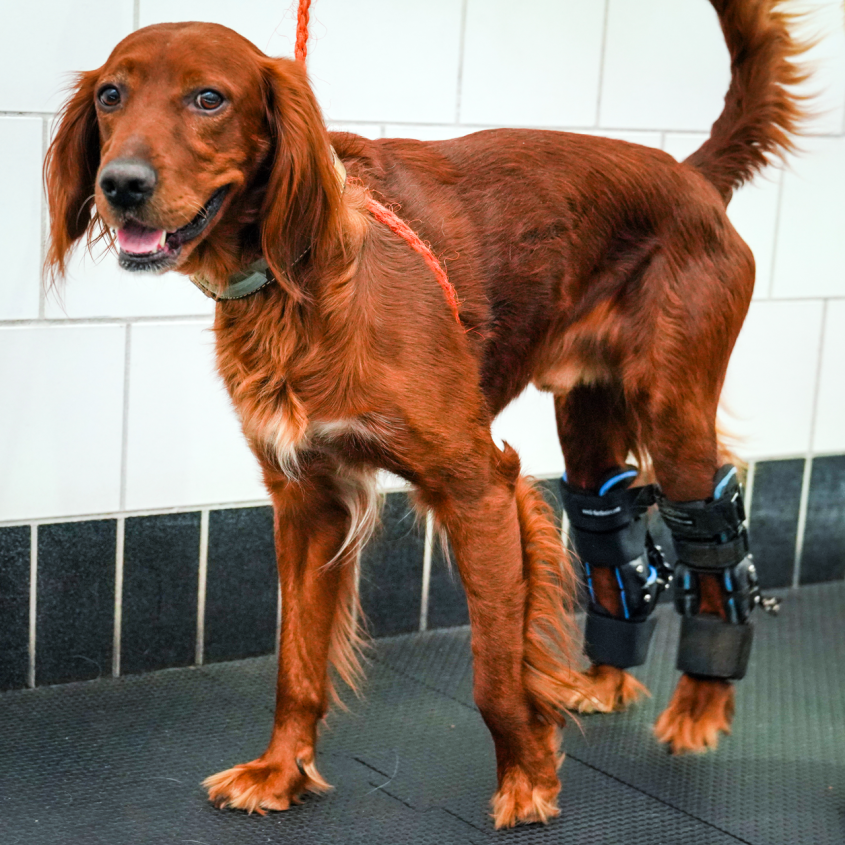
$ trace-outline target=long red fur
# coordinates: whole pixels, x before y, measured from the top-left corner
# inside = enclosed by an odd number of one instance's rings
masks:
[[[137,31],[120,43],[103,67],[82,75],[47,154],[44,172],[52,226],[46,269],[61,276],[72,245],[95,227],[119,228],[131,217],[148,227],[173,231],[186,225],[220,187],[229,186],[222,207],[203,235],[181,246],[175,269],[220,284],[263,255],[277,282],[242,300],[219,302],[215,314],[218,367],[261,468],[274,506],[283,613],[276,711],[270,745],[261,757],[207,780],[213,802],[258,812],[289,807],[304,792],[328,788],[316,769],[317,731],[331,701],[330,662],[353,684],[358,674],[355,558],[375,522],[375,471],[387,469],[410,481],[450,536],[472,620],[476,701],[494,739],[499,786],[493,802],[496,826],[550,819],[556,812],[559,724],[579,679],[571,666],[573,577],[547,509],[535,488],[521,476],[517,454],[492,442],[489,423],[531,382],[554,393],[558,428],[572,484],[586,486],[632,453],[651,456],[657,480],[670,500],[707,498],[720,457],[714,418],[728,360],[750,301],[755,267],[751,255],[723,211],[732,190],[788,144],[801,112],[790,86],[801,77],[792,60],[799,54],[778,0],[714,0],[733,57],[731,90],[709,141],[683,165],[663,153],[610,139],[532,130],[495,130],[437,143],[328,133],[300,62],[269,58],[231,30],[211,24],[162,24]],[[661,729],[664,738],[705,737],[730,716],[729,696],[686,679]],[[142,155],[154,163],[157,179],[153,198],[130,213],[108,204],[96,177],[107,162]],[[381,197],[448,266],[456,300],[447,307],[425,259],[373,214],[373,196]],[[213,118],[178,105],[206,67],[226,77],[227,103]],[[125,100],[112,111],[97,106],[96,91],[117,80]],[[689,730],[701,701],[722,709],[703,732]],[[351,176],[342,194],[333,168],[332,145]]]

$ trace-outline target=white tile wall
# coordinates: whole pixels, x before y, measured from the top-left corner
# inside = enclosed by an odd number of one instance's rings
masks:
[[[799,37],[815,43],[802,58],[802,64],[813,74],[800,88],[801,92],[809,95],[813,98],[809,105],[813,113],[805,124],[805,130],[817,134],[841,134],[845,117],[845,27],[843,23],[843,8],[841,0],[792,0],[789,9],[801,15],[794,30]]]
[[[241,432],[239,423],[222,383],[214,370],[213,337],[209,321],[176,322],[135,324],[131,328],[125,506],[131,510],[194,505],[266,498],[266,492],[260,480],[257,462],[249,451]]]
[[[294,3],[274,3],[263,0],[241,0],[235,3],[230,0],[139,0],[139,23],[141,27],[163,22],[194,21],[207,21],[221,24],[237,31],[267,54],[273,56],[292,56],[294,52],[296,7]],[[318,0],[313,13],[318,16],[317,7],[324,4]],[[319,39],[318,31],[315,26],[311,32]]]
[[[312,6],[309,49],[309,73],[325,113],[332,121],[393,121],[448,122],[454,119],[461,25],[462,0],[428,0],[424,3],[398,3],[393,0],[369,0],[353,3],[342,0],[320,0]],[[141,0],[141,24],[182,20],[209,20],[235,28],[269,54],[292,56],[295,32],[293,11],[260,0],[235,4],[222,0]]]
[[[295,4],[248,0],[45,0],[4,10],[0,27],[0,224],[0,395],[16,399],[0,403],[0,521],[265,499],[264,489],[211,363],[210,303],[178,275],[155,278],[120,273],[110,257],[99,265],[75,255],[60,301],[50,295],[39,315],[42,205],[40,179],[43,122],[58,106],[70,71],[96,68],[131,27],[166,20],[210,19],[235,28],[270,55],[293,55]],[[313,0],[308,69],[331,126],[375,137],[449,138],[486,126],[514,125],[558,126],[660,147],[681,159],[700,144],[720,110],[728,79],[727,53],[708,0],[448,0]],[[728,213],[757,256],[758,282],[752,309],[731,366],[724,399],[738,417],[727,423],[747,438],[738,451],[756,457],[845,451],[845,346],[845,28],[841,0],[794,0],[792,7],[811,11],[800,31],[822,36],[809,56],[815,73],[803,90],[820,92],[802,154],[736,194]],[[531,389],[496,421],[495,434],[519,447],[526,471],[548,476],[562,469],[551,398]],[[128,418],[124,420],[125,331],[130,333]]]
[[[845,453],[845,299],[829,301],[827,304],[824,337],[814,435],[812,446],[814,452]]]
[[[563,470],[563,461],[557,434],[552,394],[539,392],[534,386],[530,387],[497,418],[493,426],[493,437],[499,443],[506,441],[517,450],[520,456],[523,472],[537,476],[560,474]]]
[[[417,124],[385,124],[383,138],[411,138],[426,141],[444,140],[459,137],[492,127],[471,126],[471,127],[458,124],[445,125]]]
[[[735,194],[728,208],[728,215],[736,229],[752,250],[755,258],[756,265],[755,298],[769,297],[771,288],[772,269],[778,218],[778,208],[783,172],[781,168],[773,165],[755,177],[754,181],[741,187]]]
[[[737,452],[745,458],[806,454],[810,447],[824,304],[821,300],[791,302],[761,301],[753,302],[731,359],[722,399],[723,423],[727,432],[738,437]]]
[[[0,275],[0,319],[8,320],[37,318],[39,313],[39,292],[41,264],[41,190],[39,185],[42,156],[43,121],[35,117],[1,117],[0,123],[0,249],[3,259]]]
[[[620,140],[649,147],[659,148],[663,148],[663,133],[654,131],[616,130],[610,130],[594,129],[585,130],[589,134]]]
[[[728,215],[738,232],[753,251],[756,264],[755,298],[767,298],[770,294],[773,258],[778,220],[778,208],[783,170],[779,163],[774,164],[756,176],[752,182],[741,187],[734,195],[728,207]],[[667,133],[663,149],[681,162],[702,145],[708,133]]]
[[[72,255],[66,280],[47,294],[45,304],[45,315],[52,319],[71,319],[91,317],[138,317],[212,314],[214,303],[197,289],[186,277],[175,273],[167,273],[161,276],[144,273],[130,273],[119,268],[116,255],[97,246],[92,256],[81,244]]]
[[[331,120],[430,123],[448,123],[454,120],[457,102],[456,81],[460,62],[462,0],[426,0],[422,2],[397,2],[393,0],[368,0],[352,3],[347,0],[318,0],[312,7],[314,43],[309,48],[309,72],[324,111]]]
[[[566,0],[550,3],[545,0],[522,0],[519,4],[507,0],[468,0],[461,93],[460,118],[464,123],[535,126],[595,126],[602,37],[605,10],[603,3]]]
[[[785,171],[780,213],[780,221],[775,256],[772,293],[776,297],[845,297],[845,157],[845,137],[829,138],[805,138],[799,141],[805,155],[790,158],[790,167]]]
[[[708,137],[708,132],[666,132],[663,145],[663,149],[677,160],[682,161],[690,155],[700,147]]]
[[[327,128],[331,131],[347,132],[371,139],[383,137],[383,126],[379,124],[355,123],[332,121],[327,121]]]
[[[609,128],[659,128],[677,130],[708,130],[720,111],[729,79],[729,59],[714,10],[702,0],[609,0],[600,110],[600,125]]]
[[[0,327],[0,468],[0,521],[115,511],[119,509],[121,441],[122,437],[125,327],[117,325]]]
[[[0,30],[0,111],[54,112],[64,99],[64,92],[72,81],[72,72],[95,69],[104,63],[114,46],[132,30],[133,0],[74,0],[68,1],[6,2],[3,6]]]

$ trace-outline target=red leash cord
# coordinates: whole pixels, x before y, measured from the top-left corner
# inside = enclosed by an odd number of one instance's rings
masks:
[[[309,15],[311,0],[299,0],[297,19],[295,50],[295,58],[305,65],[307,50]]]
[[[408,225],[391,210],[370,196],[367,205],[368,210],[375,219],[387,226],[396,234],[407,242],[409,246],[421,256],[434,275],[443,292],[450,309],[456,321],[460,324],[459,302],[457,294],[446,273],[431,249]]]
[[[456,292],[445,271],[429,246],[393,211],[376,200],[370,195],[367,201],[367,209],[377,221],[385,225],[398,236],[405,240],[410,247],[421,256],[434,275],[443,292],[449,307],[456,321],[460,326],[460,304]],[[305,64],[307,53],[308,29],[311,0],[299,0],[297,16],[295,51],[296,59]]]

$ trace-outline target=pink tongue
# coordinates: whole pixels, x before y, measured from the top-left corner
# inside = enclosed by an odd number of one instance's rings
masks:
[[[131,222],[118,230],[118,241],[121,249],[125,252],[137,255],[152,254],[159,251],[159,246],[163,230],[157,230],[144,227],[137,223]]]

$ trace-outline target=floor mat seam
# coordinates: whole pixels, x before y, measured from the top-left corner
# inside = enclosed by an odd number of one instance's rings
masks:
[[[587,762],[570,752],[566,752],[566,756],[587,767],[627,787],[640,794],[650,798],[663,806],[668,807],[717,831],[745,845],[755,845],[755,844],[707,820],[703,819],[644,789],[596,766]],[[426,683],[389,664],[378,658],[373,659],[394,673],[413,682],[420,686],[462,706],[477,713],[477,708]],[[378,772],[386,777],[386,773]],[[467,824],[472,824],[464,819]]]

